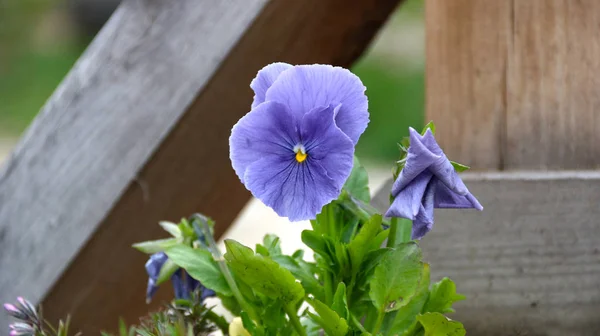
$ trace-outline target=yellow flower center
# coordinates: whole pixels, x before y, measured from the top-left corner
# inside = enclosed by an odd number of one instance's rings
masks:
[[[306,160],[307,156],[307,154],[302,152],[303,151],[298,151],[296,154],[295,159],[296,157],[297,162],[301,163],[302,162]]]
[[[303,145],[301,144],[297,144],[293,149],[296,154],[296,156],[295,157],[298,163],[303,163],[301,162],[305,161],[308,155]]]

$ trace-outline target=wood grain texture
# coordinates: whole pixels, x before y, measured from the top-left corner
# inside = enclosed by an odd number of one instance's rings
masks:
[[[11,301],[19,294],[37,301],[43,298],[46,315],[53,319],[72,313],[76,328],[92,333],[102,329],[114,329],[119,315],[132,324],[151,307],[144,305],[145,275],[143,268],[146,257],[129,247],[134,242],[163,236],[158,220],[176,220],[199,210],[218,220],[220,234],[234,218],[249,196],[230,168],[227,140],[231,126],[249,109],[252,93],[248,85],[258,69],[274,60],[295,63],[329,63],[347,66],[358,57],[400,0],[312,0],[297,2],[283,0],[171,1],[131,0],[123,3],[52,97],[19,145],[0,178],[0,301]],[[171,290],[163,287],[155,301],[159,303]],[[6,327],[6,318],[0,316],[0,330]]]
[[[425,0],[426,30],[426,120],[433,120],[439,125],[436,137],[450,158],[459,162],[466,162],[475,169],[500,169],[502,164],[504,134],[503,123],[505,110],[506,58],[509,35],[510,1],[478,0]]]
[[[512,50],[509,60],[509,70],[507,124],[507,144],[506,167],[528,169],[592,169],[600,167],[600,96],[597,91],[600,86],[600,36],[598,32],[600,25],[600,2],[592,0],[573,1],[569,0],[534,0],[530,1],[514,1]]]
[[[478,169],[594,169],[600,167],[600,119],[599,115],[600,99],[596,89],[600,83],[597,74],[600,70],[600,37],[597,33],[600,22],[600,2],[592,0],[542,0],[514,1],[462,0],[453,1],[427,0],[426,5],[427,37],[427,118],[440,123],[439,140],[451,158],[466,162]]]
[[[464,179],[470,190],[481,202],[485,208],[483,212],[462,210],[435,210],[435,228],[421,241],[425,260],[431,264],[432,281],[447,276],[456,281],[459,291],[467,296],[467,300],[455,305],[457,312],[450,316],[464,323],[469,335],[502,336],[520,335],[537,336],[590,336],[600,334],[600,321],[597,316],[600,309],[600,219],[600,172],[563,172],[559,173],[516,173],[465,175]],[[380,208],[385,208],[391,182],[377,196]]]

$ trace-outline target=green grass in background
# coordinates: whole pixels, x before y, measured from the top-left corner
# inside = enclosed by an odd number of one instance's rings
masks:
[[[82,51],[77,48],[70,48],[61,52],[43,53],[25,52],[15,58],[11,65],[1,75],[0,88],[0,132],[4,136],[18,136],[35,116],[72,66]]]
[[[367,58],[353,67],[353,72],[359,76],[367,88],[367,95],[369,99],[370,123],[366,132],[362,135],[357,148],[357,153],[360,157],[375,161],[389,161],[396,160],[399,155],[397,144],[403,137],[408,135],[408,126],[418,128],[422,127],[424,120],[424,74],[422,69],[410,69],[392,68],[385,63]]]

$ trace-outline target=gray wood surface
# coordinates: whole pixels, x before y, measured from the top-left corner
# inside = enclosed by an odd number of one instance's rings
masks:
[[[600,172],[590,172],[465,174],[464,179],[468,187],[485,207],[483,212],[464,210],[436,210],[434,228],[421,242],[425,260],[431,264],[432,280],[437,281],[446,275],[457,282],[459,292],[467,295],[467,300],[456,304],[456,313],[450,316],[465,324],[469,335],[496,336],[522,335],[535,336],[584,336],[600,335]],[[377,198],[380,209],[385,207],[390,184],[381,190]]]
[[[180,118],[267,1],[263,0],[191,1],[165,1],[133,0],[124,2],[55,92],[21,140],[0,174],[0,298],[0,302],[14,301],[18,294],[36,302],[41,300],[108,213],[170,130]],[[5,314],[0,314],[0,330],[6,330]],[[218,30],[218,34],[205,33]],[[132,223],[120,223],[123,227]]]
[[[147,278],[143,268],[146,257],[130,247],[134,242],[162,237],[164,233],[156,223],[161,220],[176,221],[195,212],[203,212],[217,220],[216,234],[222,233],[236,216],[249,197],[230,166],[227,141],[232,125],[248,111],[253,96],[248,84],[259,69],[270,62],[283,61],[296,64],[327,63],[348,67],[361,54],[379,28],[401,0],[334,0],[180,0],[176,1],[128,0],[123,3],[49,101],[0,174],[0,301],[12,301],[18,294],[43,303],[46,316],[53,320],[72,314],[75,329],[94,335],[101,329],[113,331],[120,316],[131,324],[172,296],[170,288],[162,286],[151,306],[145,305],[144,295]],[[0,313],[0,330],[5,330],[7,319]]]

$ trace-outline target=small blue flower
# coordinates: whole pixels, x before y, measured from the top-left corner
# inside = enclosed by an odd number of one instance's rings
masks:
[[[359,78],[346,69],[325,65],[304,65],[294,66],[283,63],[275,63],[262,68],[250,85],[255,94],[251,110],[233,127],[230,139],[230,156],[234,170],[242,182],[255,196],[281,216],[294,221],[313,219],[326,204],[338,197],[353,165],[354,146],[366,128],[369,120],[367,98],[364,93],[365,88]]]
[[[213,291],[206,288],[198,281],[192,278],[185,270],[180,268],[171,276],[171,281],[173,286],[176,299],[190,299],[191,293],[200,289],[201,301],[208,297],[212,297],[217,294]],[[157,281],[161,269],[169,257],[164,252],[160,252],[151,255],[145,266],[147,272],[149,276],[146,297],[147,301],[149,302],[156,292],[158,288]]]
[[[469,191],[442,150],[437,143],[430,129],[422,136],[414,129],[410,127],[410,144],[404,168],[400,173],[392,188],[392,194],[394,201],[386,213],[386,217],[399,217],[413,220],[412,239],[420,239],[433,228],[433,208],[474,208],[478,210],[483,210],[482,206]]]

